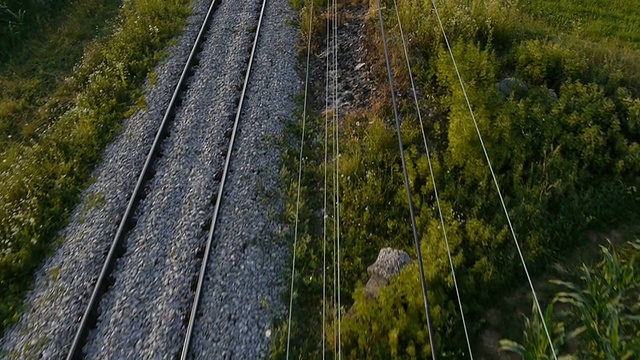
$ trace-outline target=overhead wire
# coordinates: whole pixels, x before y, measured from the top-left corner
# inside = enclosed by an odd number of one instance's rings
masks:
[[[530,275],[521,249],[509,215],[492,165],[476,119],[459,70],[437,8],[435,0],[431,0],[437,20],[442,31],[445,42],[452,61],[472,119],[487,163],[495,186],[513,238],[517,251],[525,272],[534,300],[542,324],[554,358],[556,360],[558,359],[539,301]]]
[[[306,69],[304,95],[302,121],[302,130],[299,157],[298,176],[295,219],[294,232],[294,236],[291,277],[290,291],[289,312],[288,317],[287,336],[286,359],[289,360],[292,321],[293,305],[296,259],[298,234],[300,201],[303,159],[305,132],[307,112],[307,105],[309,74],[309,70],[311,46],[311,39],[313,20],[313,1],[311,1],[309,23],[309,27],[307,48]]]
[[[405,57],[411,86],[419,121],[427,157],[429,169],[440,220],[451,270],[457,299],[460,312],[465,336],[471,360],[473,360],[473,354],[465,318],[456,275],[445,225],[434,173],[431,158],[430,152],[426,137],[423,120],[419,104],[407,48],[401,21],[396,0],[393,0],[403,47]]]
[[[333,16],[334,46],[334,109],[334,118],[335,140],[336,154],[335,158],[336,186],[335,190],[336,198],[336,210],[335,217],[336,231],[335,236],[336,240],[337,274],[337,325],[338,329],[337,334],[337,354],[338,360],[341,360],[341,276],[340,261],[341,257],[340,250],[340,190],[339,160],[340,156],[339,139],[339,109],[338,86],[339,71],[338,62],[338,53],[339,49],[338,38],[338,31],[337,0],[334,0]]]
[[[384,49],[386,64],[393,106],[401,160],[403,169],[403,174],[408,200],[411,220],[418,261],[421,280],[422,292],[426,315],[432,359],[437,360],[437,350],[436,346],[433,326],[430,313],[430,309],[423,264],[416,222],[407,169],[400,127],[399,113],[396,101],[393,72],[391,68],[382,13],[380,4],[380,0],[376,0],[378,9],[383,47]]]
[[[330,64],[328,76],[327,91],[328,95],[331,100],[331,139],[333,139],[331,146],[332,156],[331,161],[335,163],[335,159],[337,155],[335,144],[335,86],[334,88],[336,67],[335,64],[335,40],[334,24],[335,24],[333,12],[335,8],[335,0],[328,1],[330,8],[327,14],[328,24],[330,28],[326,29],[330,40],[327,44],[327,57],[330,53]],[[332,237],[333,245],[332,250],[333,280],[332,285],[333,289],[331,298],[332,302],[333,348],[334,359],[337,359],[338,349],[337,308],[337,260],[336,225],[337,203],[336,199],[337,179],[335,169],[332,169],[332,188],[333,212]],[[327,113],[330,111],[328,106]]]
[[[324,160],[324,181],[323,232],[323,289],[322,330],[322,354],[323,360],[325,359],[326,349],[326,265],[327,226],[328,216],[329,218],[327,207],[327,196],[328,178],[327,174],[328,166],[328,149],[329,117],[328,113],[329,103],[329,77],[330,61],[329,50],[330,34],[329,30],[330,26],[329,16],[330,10],[330,2],[327,0],[326,25],[326,65],[325,88],[325,115]]]

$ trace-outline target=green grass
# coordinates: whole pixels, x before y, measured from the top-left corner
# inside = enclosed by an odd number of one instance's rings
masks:
[[[38,129],[45,126],[72,105],[76,90],[69,87],[69,82],[64,80],[73,74],[73,68],[80,60],[86,48],[106,33],[113,29],[113,25],[109,25],[118,12],[121,0],[100,1],[96,0],[88,0],[64,6],[45,24],[40,25],[37,29],[21,36],[21,46],[4,44],[9,49],[0,60],[0,86],[3,90],[0,96],[0,154],[13,144],[31,141],[39,136]]]
[[[637,96],[640,92],[640,30],[640,11],[639,2],[634,0],[605,1],[599,0],[578,1],[574,0],[555,1],[547,0],[521,1],[520,20],[531,28],[538,29],[538,37],[552,39],[553,42],[606,67],[616,66],[617,69],[627,81],[627,87]],[[615,72],[608,68],[606,72]]]
[[[116,12],[114,0],[104,3],[90,1],[83,5],[73,6],[53,24],[49,30],[34,37],[21,49],[14,47],[15,54],[0,67],[2,82],[9,89],[1,100],[0,111],[3,123],[0,138],[4,139],[0,170],[0,244],[0,332],[19,318],[24,296],[31,283],[34,271],[53,249],[58,231],[67,223],[69,214],[76,205],[81,191],[89,184],[91,172],[100,159],[103,149],[117,134],[121,121],[137,109],[142,99],[144,81],[162,56],[163,50],[181,30],[190,11],[190,0],[131,0],[117,10],[117,17],[110,20],[106,27],[93,28]],[[89,40],[96,35],[104,34],[96,43]],[[57,28],[61,35],[45,35]],[[92,15],[103,8],[106,14]]]
[[[581,38],[586,37],[594,41],[602,41],[616,40],[617,44],[624,43],[635,48],[640,48],[640,2],[633,0],[619,0],[615,1],[603,0],[587,0],[583,1],[569,0],[529,0],[520,2],[523,8],[537,20],[542,22],[551,28],[574,35]]]
[[[22,47],[22,42],[29,39],[38,34],[59,15],[69,10],[71,1],[67,0],[4,0],[0,2],[0,40],[0,60],[6,59],[13,51]]]

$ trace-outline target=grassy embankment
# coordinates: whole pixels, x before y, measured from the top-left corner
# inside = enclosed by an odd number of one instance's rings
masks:
[[[439,8],[519,240],[532,273],[545,277],[552,263],[564,263],[566,257],[588,242],[587,233],[635,225],[640,207],[640,83],[638,9],[631,0],[623,4],[604,1],[438,1]],[[387,98],[379,100],[385,104],[368,113],[347,115],[341,125],[341,154],[340,163],[343,321],[342,326],[343,353],[349,358],[426,358],[430,354],[416,265],[410,267],[373,301],[366,301],[361,286],[367,280],[366,267],[374,261],[380,248],[387,246],[404,249],[415,257],[395,133],[390,121],[393,115]],[[429,0],[399,2],[401,20],[411,39],[411,56],[423,108],[430,110],[426,129],[433,152],[434,168],[467,319],[477,353],[486,319],[485,311],[525,283],[524,275],[457,79]],[[438,347],[442,358],[466,358],[466,349],[424,149],[412,102],[402,99],[403,133],[420,234]],[[298,252],[297,294],[294,303],[293,346],[295,356],[316,357],[321,352],[322,268],[322,220],[309,210],[303,218],[304,233]],[[303,180],[304,204],[321,208],[322,194],[314,189],[323,179],[323,152],[319,146],[308,153]],[[393,34],[392,49],[397,81],[405,94],[407,81],[392,3],[385,1],[386,28]],[[310,139],[323,139],[323,118],[316,118]],[[498,90],[498,82],[513,77],[509,96]],[[284,339],[274,341],[273,357],[282,356]],[[328,349],[333,349],[333,322],[329,318]],[[284,171],[285,179],[298,168],[292,153],[290,172]],[[564,346],[560,353],[570,353],[577,349]],[[633,333],[638,329],[626,327],[622,330]],[[328,286],[330,296],[334,290],[331,280]]]
[[[67,222],[69,214],[76,204],[80,193],[90,182],[90,173],[99,160],[104,147],[115,137],[121,120],[143,105],[142,88],[145,80],[161,57],[163,50],[180,31],[190,10],[190,0],[131,0],[124,4],[119,0],[99,1],[10,1],[3,1],[0,7],[0,85],[2,92],[0,103],[0,238],[0,333],[19,318],[23,298],[30,285],[34,271],[54,247],[57,233]]]

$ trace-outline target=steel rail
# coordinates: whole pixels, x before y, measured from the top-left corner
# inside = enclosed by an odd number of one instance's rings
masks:
[[[196,55],[201,51],[200,46],[204,38],[204,34],[208,29],[211,17],[220,0],[213,0],[204,19],[197,37],[163,118],[138,179],[111,246],[97,281],[90,299],[68,353],[67,360],[83,359],[82,350],[86,343],[89,331],[95,326],[98,316],[98,308],[101,300],[108,288],[108,279],[111,275],[116,261],[124,250],[124,240],[128,232],[135,223],[133,216],[140,201],[144,198],[143,189],[147,181],[153,177],[151,169],[154,162],[159,155],[160,145],[165,136],[168,125],[175,117],[174,110],[180,102],[180,95],[184,89],[185,81],[190,75],[189,71],[196,62]]]
[[[200,301],[209,256],[221,204],[222,197],[231,159],[235,139],[241,114],[245,96],[249,81],[253,62],[267,0],[262,0],[262,5],[251,52],[240,97],[225,161],[214,210],[210,231],[208,235],[201,267],[199,274],[194,300],[187,327],[180,359],[186,360],[189,352],[198,309]]]

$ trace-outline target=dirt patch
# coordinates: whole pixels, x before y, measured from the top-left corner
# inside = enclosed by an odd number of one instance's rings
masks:
[[[333,51],[333,36],[327,41],[326,32],[322,32],[314,38],[314,55],[311,60],[310,78],[313,108],[318,109],[323,112],[332,110],[337,100],[340,119],[351,113],[362,113],[372,110],[375,95],[378,90],[377,80],[373,73],[382,59],[375,49],[370,39],[375,38],[375,29],[367,15],[369,11],[367,4],[342,4],[339,10],[337,33],[338,45],[337,57],[338,71],[337,98],[334,94],[333,70],[329,71],[329,94],[326,93],[327,81],[327,60],[331,70],[334,62]],[[315,24],[325,30],[327,22],[327,15],[325,12]],[[329,14],[330,33],[333,26],[333,20]]]

